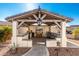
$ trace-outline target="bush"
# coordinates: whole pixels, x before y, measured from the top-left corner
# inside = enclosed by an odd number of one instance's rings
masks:
[[[75,29],[72,31],[72,33],[75,39],[79,39],[79,27]]]
[[[9,26],[0,26],[0,42],[4,42],[9,39],[11,38],[11,36],[12,28]]]
[[[4,28],[0,26],[0,42],[4,41],[2,39],[4,36]]]

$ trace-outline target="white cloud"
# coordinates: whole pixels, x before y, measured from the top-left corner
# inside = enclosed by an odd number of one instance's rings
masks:
[[[27,11],[32,10],[38,8],[39,4],[35,3],[28,3],[24,4],[24,9]]]
[[[0,21],[7,21],[4,19],[0,19]]]

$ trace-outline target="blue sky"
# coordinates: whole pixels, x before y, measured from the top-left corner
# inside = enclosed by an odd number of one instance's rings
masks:
[[[79,4],[77,3],[42,3],[38,4],[37,2],[37,4],[31,3],[33,4],[29,3],[24,4],[26,3],[22,4],[24,3],[0,3],[0,21],[5,21],[5,19],[6,17],[20,13],[30,10],[38,8],[39,4],[41,8],[44,9],[49,10],[47,11],[58,13],[58,14],[72,18],[74,20],[71,22],[67,24],[69,25],[79,25]]]

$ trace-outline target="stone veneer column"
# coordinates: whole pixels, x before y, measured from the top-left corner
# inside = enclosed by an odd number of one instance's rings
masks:
[[[67,42],[66,33],[66,23],[67,22],[63,21],[61,23],[62,28],[61,35],[61,45],[62,47],[66,47],[67,46]]]
[[[17,37],[17,25],[18,25],[17,21],[13,21],[12,24],[12,47],[16,47],[17,45],[17,41],[16,43]]]

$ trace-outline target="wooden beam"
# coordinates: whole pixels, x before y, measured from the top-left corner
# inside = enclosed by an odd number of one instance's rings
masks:
[[[58,18],[65,19],[69,20],[66,18],[66,17],[55,14],[43,11],[41,11],[47,14],[49,14]]]
[[[49,19],[51,20],[47,19],[44,19],[41,21],[46,22],[61,22],[61,20]],[[32,20],[26,19],[21,19],[16,21],[21,22],[22,21],[27,22],[37,22],[37,20],[33,19]]]
[[[33,18],[29,17],[27,18],[31,20]]]
[[[59,30],[61,29],[56,25],[56,26],[58,29]]]
[[[19,28],[24,22],[25,21],[21,21],[21,22],[18,26],[17,28]]]
[[[35,19],[37,20],[39,18],[34,14],[32,14]]]
[[[57,24],[59,23],[55,21],[55,23],[61,30],[61,25]]]
[[[40,18],[43,19],[46,17],[46,14],[45,14]]]
[[[41,18],[41,15],[39,11],[38,18]]]
[[[38,21],[34,19],[32,20],[26,19],[22,19],[20,20],[16,20],[19,22],[23,22],[21,21],[28,22],[36,22]]]
[[[62,22],[59,20],[52,20],[54,19],[48,20],[50,19],[41,20],[44,22]]]

